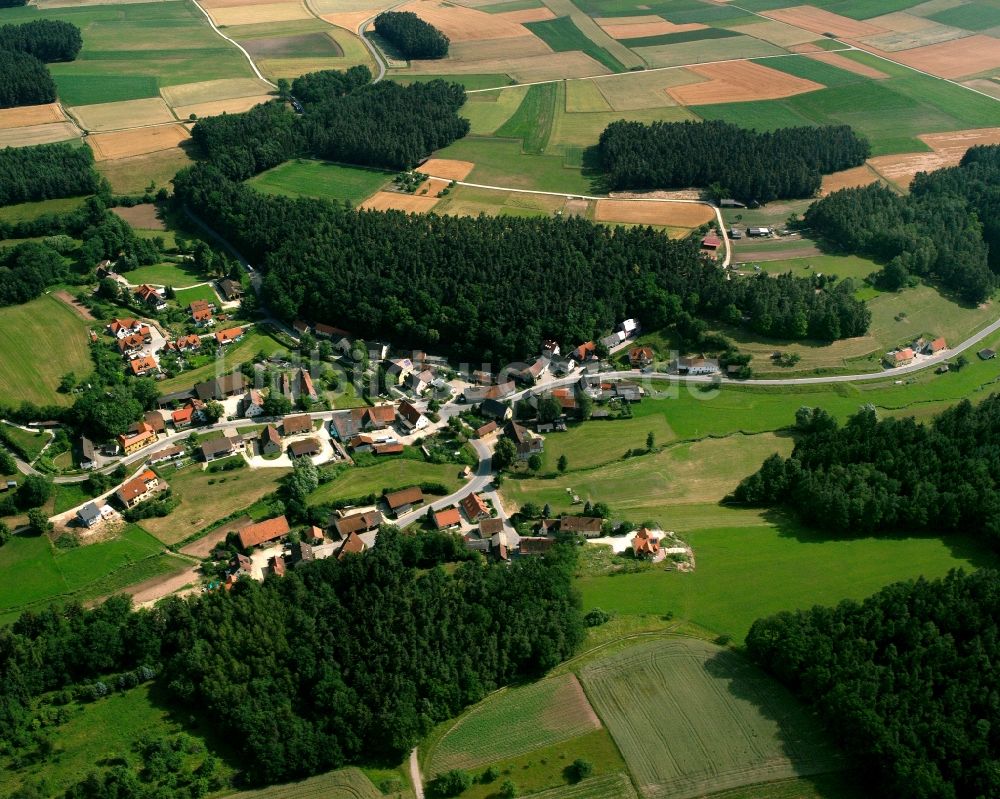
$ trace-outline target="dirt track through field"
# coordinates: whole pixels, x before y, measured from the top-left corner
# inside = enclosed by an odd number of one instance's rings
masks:
[[[67,290],[54,291],[52,295],[68,306],[78,315],[83,319],[87,321],[94,321],[95,318],[89,309],[78,302]]]
[[[704,82],[669,88],[667,92],[678,102],[684,105],[695,105],[784,98],[824,88],[822,84],[774,70],[748,61],[738,61],[690,66],[689,70],[708,79]]]

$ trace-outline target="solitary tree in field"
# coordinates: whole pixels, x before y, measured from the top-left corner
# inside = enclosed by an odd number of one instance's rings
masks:
[[[564,473],[568,466],[568,460],[565,453],[558,458],[557,465],[559,472]]]
[[[647,451],[652,451],[655,446],[655,435],[653,431],[649,431],[646,438],[646,447]]]

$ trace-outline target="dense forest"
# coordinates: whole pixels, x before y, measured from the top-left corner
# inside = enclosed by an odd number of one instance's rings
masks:
[[[901,799],[974,799],[1000,796],[1000,713],[998,709],[1000,679],[1000,574],[985,570],[969,575],[954,571],[942,580],[906,582],[888,586],[863,602],[844,601],[836,608],[816,607],[807,611],[787,612],[754,623],[745,641],[749,655],[819,712],[850,754],[858,773],[880,778],[879,795]]]
[[[83,45],[81,31],[77,26],[61,20],[37,20],[20,24],[8,24],[0,26],[0,50],[15,51],[29,54],[46,63],[70,61],[75,59]]]
[[[225,230],[236,247],[264,270],[263,297],[272,311],[284,319],[303,317],[344,327],[364,336],[386,336],[397,342],[444,349],[454,356],[502,364],[537,353],[540,340],[551,338],[576,345],[636,315],[651,329],[677,324],[683,316],[714,316],[739,322],[746,313],[754,327],[777,334],[825,339],[864,334],[871,314],[856,298],[848,280],[834,287],[818,278],[768,277],[728,280],[724,271],[701,257],[695,242],[674,240],[650,228],[613,229],[580,219],[443,217],[357,211],[331,202],[268,196],[227,179],[212,167],[202,163],[177,175],[174,195],[216,229]]]
[[[543,559],[525,559],[506,567],[468,560],[449,575],[439,568],[419,572],[403,563],[398,529],[383,527],[375,547],[364,555],[306,563],[280,578],[240,581],[231,591],[168,599],[152,610],[131,611],[127,600],[114,599],[88,612],[78,606],[22,615],[11,627],[0,629],[0,749],[31,752],[59,733],[35,723],[35,696],[68,688],[83,697],[96,682],[114,686],[117,674],[149,670],[172,700],[203,719],[231,745],[247,782],[259,784],[283,781],[356,762],[396,762],[436,724],[513,679],[539,676],[573,653],[583,637],[582,613],[571,585],[574,549],[558,547]]]
[[[379,14],[374,21],[375,32],[395,47],[405,59],[440,59],[447,55],[450,42],[449,38],[437,28],[423,20],[413,12],[386,11]]]
[[[766,203],[776,199],[811,197],[820,189],[822,175],[862,164],[871,152],[868,141],[854,133],[849,126],[799,127],[761,133],[721,121],[693,122],[654,122],[650,124],[621,120],[610,124],[601,135],[598,148],[611,189],[640,190],[714,186],[715,193],[750,203]]]
[[[49,103],[56,99],[56,89],[55,84],[46,66],[37,58],[24,53],[0,50],[0,108]]]
[[[40,296],[46,287],[64,280],[68,274],[67,260],[54,249],[41,243],[31,242],[23,242],[13,247],[0,249],[0,306],[20,304]]]
[[[811,205],[805,215],[805,224],[822,236],[831,248],[846,252],[865,254],[887,263],[875,278],[881,286],[895,291],[919,276],[936,280],[968,302],[983,302],[997,286],[1000,269],[1000,146],[977,146],[967,151],[959,166],[916,175],[908,195],[900,195],[880,184],[837,191]]]
[[[740,482],[731,499],[756,506],[786,506],[805,522],[844,537],[891,531],[965,532],[997,538],[1000,534],[1000,395],[992,395],[977,406],[964,401],[938,415],[930,425],[919,424],[911,418],[878,420],[874,408],[864,407],[842,426],[821,409],[800,408],[795,422],[799,435],[790,458],[783,460],[776,454],[766,460],[759,471]]]
[[[94,161],[93,155],[89,147],[60,143],[15,148],[11,147],[0,149],[0,206],[32,201],[92,194],[98,189],[99,177],[93,167]],[[0,60],[5,56],[0,52]]]
[[[27,0],[0,0],[0,8],[11,8],[23,6],[27,4]]]
[[[399,169],[411,168],[430,153],[467,134],[470,123],[456,114],[466,100],[463,86],[438,80],[405,86],[389,81],[366,85],[367,69],[344,72],[314,73],[294,81],[291,91],[303,102],[304,114],[297,115],[280,103],[264,104],[242,114],[223,115],[199,121],[191,132],[206,160],[233,179],[242,180],[291,158],[308,155],[342,162]]]

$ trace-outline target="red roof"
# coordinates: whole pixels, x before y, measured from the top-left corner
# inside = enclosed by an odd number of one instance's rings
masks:
[[[470,520],[474,520],[482,516],[489,516],[490,512],[488,507],[479,495],[475,493],[471,493],[461,500],[460,504]]]
[[[158,480],[155,473],[147,469],[141,474],[124,484],[118,489],[117,494],[118,498],[126,504],[150,490],[148,484]]]
[[[930,346],[931,352],[935,353],[943,350],[947,348],[946,341],[944,337],[940,337],[932,341]]]
[[[461,517],[457,508],[452,507],[433,513],[433,520],[436,528],[441,529],[452,526],[461,524]]]
[[[278,517],[243,528],[239,533],[241,545],[245,548],[283,537],[291,531],[286,517],[283,515]]]
[[[243,329],[239,327],[235,327],[220,331],[214,334],[218,343],[221,344],[229,343],[239,337],[243,335]]]
[[[149,371],[157,369],[157,361],[151,356],[144,356],[130,361],[129,363],[133,374],[137,376],[145,373]]]
[[[395,509],[407,505],[423,501],[423,496],[422,491],[418,486],[409,488],[386,494],[384,498],[391,509]]]
[[[174,424],[183,423],[189,423],[192,419],[194,408],[189,405],[181,409],[172,412],[171,417]]]
[[[374,445],[374,451],[376,455],[401,454],[404,450],[404,445],[397,443],[386,443],[384,444],[378,444]]]

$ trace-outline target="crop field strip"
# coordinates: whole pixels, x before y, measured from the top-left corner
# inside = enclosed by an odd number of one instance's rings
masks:
[[[635,646],[584,667],[580,675],[589,697],[617,743],[644,797],[651,799],[689,799],[709,792],[777,779],[838,770],[843,767],[819,729],[784,688],[736,654],[694,639],[661,641]]]
[[[349,767],[306,779],[299,782],[230,794],[229,799],[380,799],[383,795],[360,769]]]

